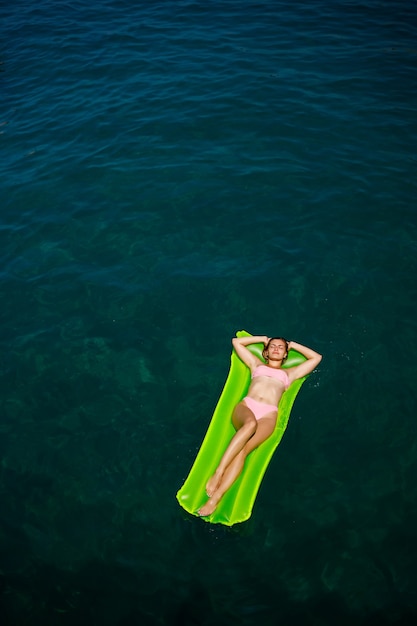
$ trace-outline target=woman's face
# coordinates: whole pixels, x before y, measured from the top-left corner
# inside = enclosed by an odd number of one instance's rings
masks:
[[[287,348],[285,342],[281,340],[277,339],[272,339],[269,344],[267,351],[267,355],[269,360],[280,360],[284,359],[287,353]]]

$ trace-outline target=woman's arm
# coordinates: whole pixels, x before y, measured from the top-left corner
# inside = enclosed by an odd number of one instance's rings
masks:
[[[293,341],[290,340],[288,350],[293,349],[301,353],[307,360],[297,366],[287,369],[288,377],[289,375],[290,382],[303,377],[312,372],[322,360],[322,355],[312,349]]]
[[[249,345],[258,343],[262,343],[266,345],[269,339],[267,336],[248,336],[244,337],[234,337],[232,340],[233,347],[238,356],[251,370],[259,365],[262,361],[250,351],[247,347]]]

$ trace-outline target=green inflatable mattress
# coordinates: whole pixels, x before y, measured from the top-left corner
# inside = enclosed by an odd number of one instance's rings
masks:
[[[198,510],[208,499],[205,490],[206,483],[217,467],[223,454],[235,432],[231,420],[233,409],[246,395],[250,382],[250,370],[232,350],[231,365],[227,379],[205,436],[193,465],[183,485],[177,494],[178,503],[190,514],[198,516]],[[293,382],[283,395],[279,405],[278,418],[274,434],[248,456],[242,473],[224,496],[211,516],[200,518],[210,522],[231,526],[249,519],[261,482],[274,452],[283,437],[294,401],[306,377]],[[283,368],[293,367],[304,361],[306,357],[291,349]],[[263,344],[253,344],[247,347],[262,360]],[[251,335],[245,331],[238,331],[238,337]]]

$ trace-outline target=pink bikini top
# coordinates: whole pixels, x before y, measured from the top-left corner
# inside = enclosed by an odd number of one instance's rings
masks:
[[[284,384],[285,390],[288,389],[290,383],[288,375],[283,369],[277,369],[270,367],[260,364],[262,365],[257,366],[252,375],[252,379],[261,376],[265,376],[277,379]]]

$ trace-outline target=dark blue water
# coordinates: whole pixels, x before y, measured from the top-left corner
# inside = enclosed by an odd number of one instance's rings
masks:
[[[412,625],[417,618],[415,556],[417,548],[416,341],[416,280],[417,8],[410,1],[224,1],[131,2],[111,0],[93,3],[14,0],[1,9],[3,33],[0,50],[0,253],[1,257],[0,396],[0,622],[6,626],[179,624],[192,625]],[[305,383],[293,409],[288,429],[265,477],[250,522],[231,529],[211,526],[182,512],[174,498],[192,464],[227,375],[232,337],[240,328],[256,334],[281,335],[315,348],[325,356],[318,371]]]

